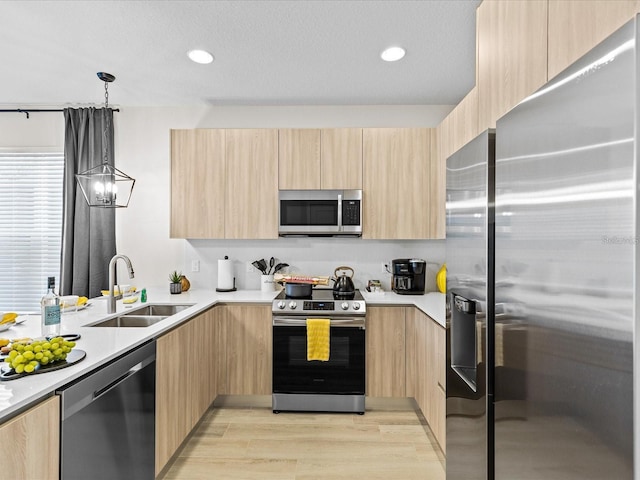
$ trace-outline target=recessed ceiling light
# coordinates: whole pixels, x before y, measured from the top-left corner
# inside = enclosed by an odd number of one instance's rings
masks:
[[[405,50],[401,47],[389,47],[382,52],[380,56],[384,61],[391,62],[399,60],[403,58],[405,54]]]
[[[202,50],[195,49],[188,52],[189,58],[193,61],[200,64],[208,64],[213,62],[214,58],[212,54],[206,51]]]

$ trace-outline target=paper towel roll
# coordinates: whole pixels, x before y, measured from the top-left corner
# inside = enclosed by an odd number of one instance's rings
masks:
[[[225,291],[231,291],[235,289],[235,280],[232,261],[225,257],[225,259],[218,259],[218,290]]]

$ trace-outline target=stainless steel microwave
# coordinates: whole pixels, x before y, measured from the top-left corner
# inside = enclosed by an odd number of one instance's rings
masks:
[[[362,190],[279,190],[279,236],[362,236]]]

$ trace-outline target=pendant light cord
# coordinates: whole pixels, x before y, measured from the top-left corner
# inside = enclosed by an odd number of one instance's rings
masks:
[[[107,115],[108,103],[108,82],[106,81],[104,82],[105,92],[105,107],[103,111],[103,124],[106,123],[106,125],[103,131],[103,137],[104,159],[104,164],[108,164],[108,148],[109,148],[108,144],[107,133],[109,129],[110,125],[109,116]]]

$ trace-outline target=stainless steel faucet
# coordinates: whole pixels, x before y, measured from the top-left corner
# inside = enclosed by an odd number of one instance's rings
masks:
[[[109,295],[107,299],[107,313],[115,313],[116,309],[116,301],[121,295],[121,291],[119,296],[114,296],[115,273],[117,260],[120,259],[124,260],[126,264],[129,271],[129,278],[134,278],[134,271],[130,259],[125,255],[117,254],[110,260],[109,267]]]

